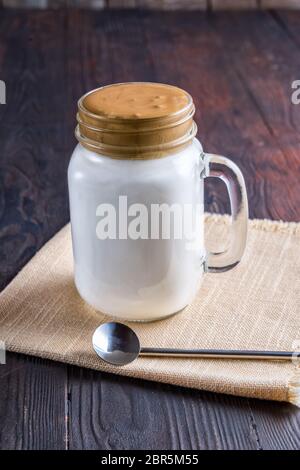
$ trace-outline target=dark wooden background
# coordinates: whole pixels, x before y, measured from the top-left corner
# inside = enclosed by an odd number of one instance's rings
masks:
[[[105,8],[140,8],[164,10],[176,10],[180,9],[197,10],[242,9],[283,8],[300,9],[300,0],[0,0],[0,5],[11,8],[21,7],[22,8],[47,8],[76,7],[102,9]]]
[[[97,86],[120,81],[149,80],[176,84],[188,90],[196,101],[199,137],[207,150],[225,153],[238,163],[245,175],[249,196],[251,217],[300,221],[300,105],[291,105],[291,82],[300,78],[300,14],[268,12],[206,14],[202,13],[163,13],[115,11],[85,12],[64,10],[32,12],[0,10],[0,78],[7,83],[7,105],[0,105],[0,288],[4,287],[43,244],[69,220],[66,175],[69,158],[76,141],[73,136],[77,98],[84,92]],[[9,353],[6,365],[0,365],[0,447],[5,449],[300,449],[300,410],[290,405],[218,395],[112,376],[48,361]],[[221,184],[209,183],[207,187],[207,209],[224,212],[229,207]]]

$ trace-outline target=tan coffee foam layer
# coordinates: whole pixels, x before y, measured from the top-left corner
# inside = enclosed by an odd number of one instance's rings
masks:
[[[106,116],[112,118],[135,119],[146,119],[167,116],[182,110],[190,103],[190,98],[188,94],[179,88],[174,86],[156,83],[125,83],[112,85],[95,90],[86,96],[83,103],[85,108],[89,111],[100,116]]]

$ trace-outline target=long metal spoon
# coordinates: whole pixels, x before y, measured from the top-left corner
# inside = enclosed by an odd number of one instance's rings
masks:
[[[115,365],[122,366],[131,363],[139,356],[154,356],[196,358],[251,359],[268,360],[290,360],[295,356],[295,352],[277,351],[236,350],[202,349],[179,349],[157,348],[141,348],[139,339],[136,334],[129,326],[116,322],[111,322],[100,325],[94,332],[92,341],[95,352],[106,362]]]

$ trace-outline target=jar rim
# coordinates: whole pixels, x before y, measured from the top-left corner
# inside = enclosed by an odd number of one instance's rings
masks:
[[[80,131],[78,124],[75,129],[75,136],[79,143],[89,150],[91,150],[104,156],[119,159],[134,159],[138,160],[149,159],[157,159],[168,155],[171,153],[176,153],[187,147],[193,140],[197,133],[197,125],[193,120],[193,125],[188,135],[182,137],[176,140],[171,143],[149,146],[138,147],[134,146],[126,146],[126,157],[124,153],[124,147],[121,146],[97,143],[94,141],[89,139],[81,134]]]

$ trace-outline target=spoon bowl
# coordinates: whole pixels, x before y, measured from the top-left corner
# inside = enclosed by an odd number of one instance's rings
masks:
[[[123,324],[116,322],[110,322],[100,325],[94,332],[92,341],[95,352],[106,362],[110,364],[121,366],[131,363],[140,355],[140,342],[135,332],[129,327]]]

